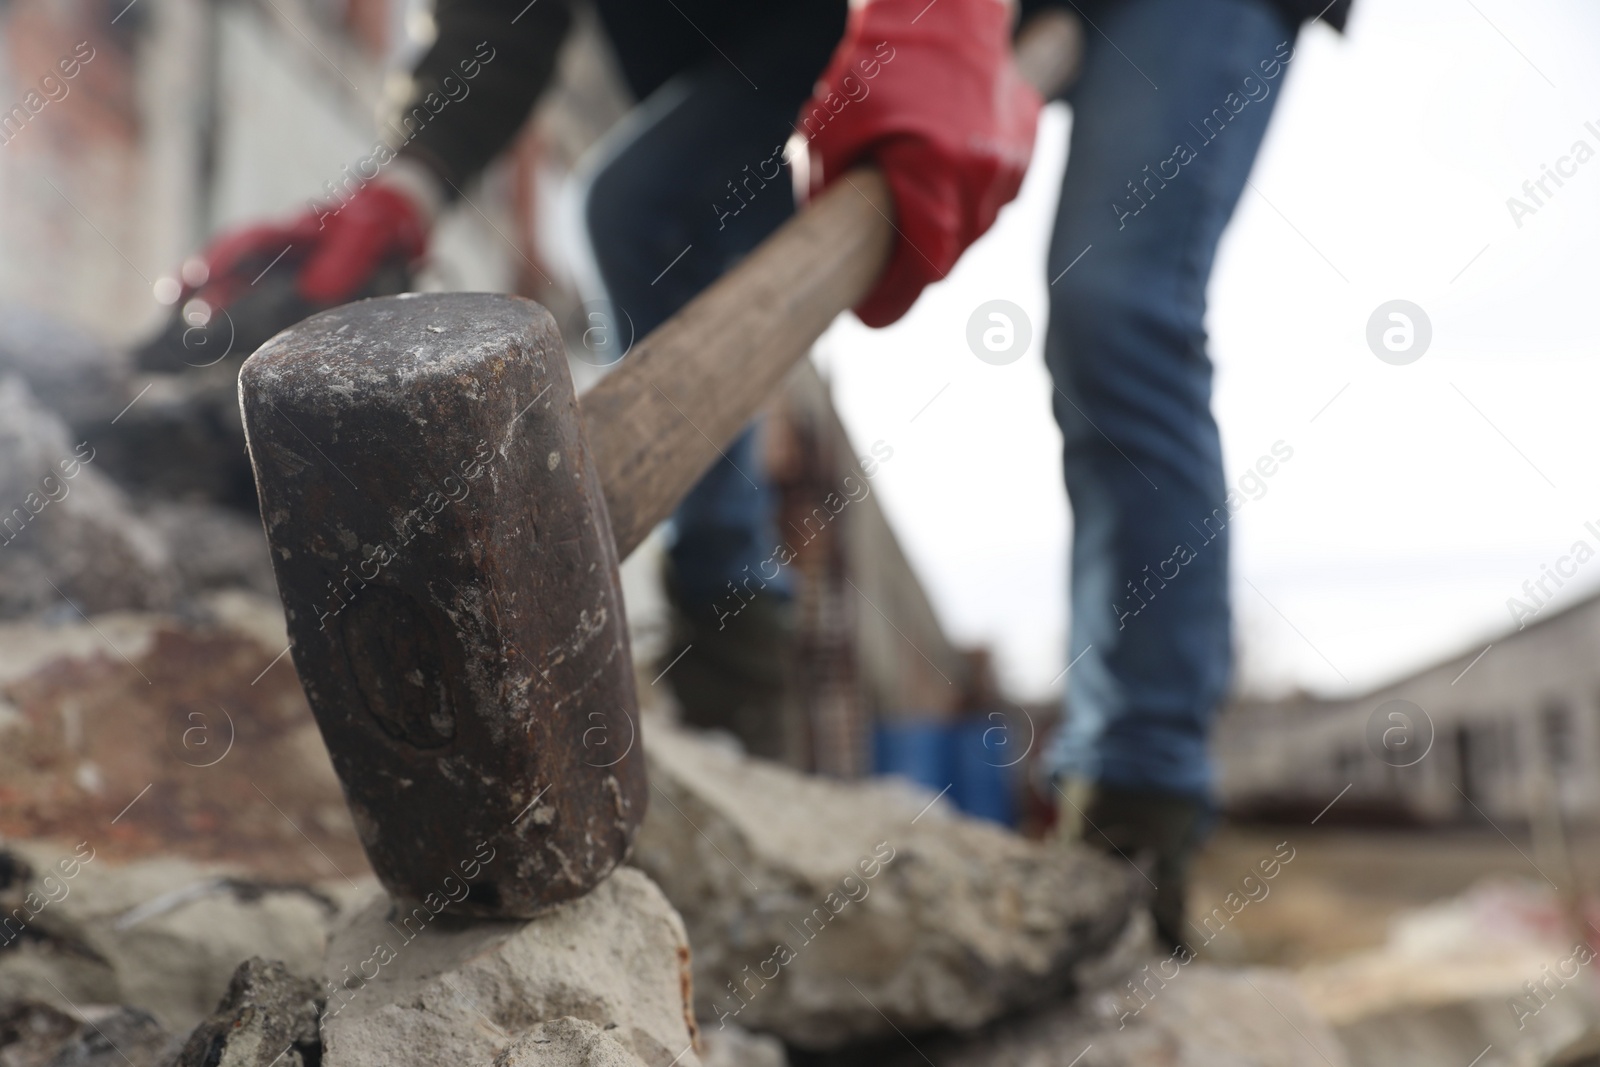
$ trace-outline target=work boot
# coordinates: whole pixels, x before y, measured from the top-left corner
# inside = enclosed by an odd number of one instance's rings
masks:
[[[682,722],[701,729],[724,730],[738,738],[748,754],[800,767],[803,744],[795,682],[797,615],[792,599],[761,590],[745,601],[734,600],[735,611],[687,604],[669,568],[666,585],[673,616],[669,645],[659,663],[682,710]]]
[[[1210,807],[1197,798],[1067,778],[1057,782],[1060,833],[1063,839],[1088,846],[1133,863],[1154,886],[1150,902],[1157,935],[1170,950],[1187,943],[1186,894],[1191,858],[1209,827]]]

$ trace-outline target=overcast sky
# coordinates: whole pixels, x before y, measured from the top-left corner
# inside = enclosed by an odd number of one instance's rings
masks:
[[[1224,242],[1210,292],[1211,353],[1218,367],[1216,404],[1231,483],[1281,439],[1295,452],[1233,521],[1236,625],[1245,683],[1259,690],[1356,691],[1462,649],[1480,650],[1513,624],[1507,601],[1581,539],[1600,550],[1596,455],[1600,426],[1600,264],[1600,158],[1562,164],[1573,175],[1518,226],[1506,203],[1583,140],[1600,153],[1600,6],[1575,0],[1521,6],[1508,0],[1359,0],[1346,38],[1318,27],[1305,31],[1248,190]],[[1067,509],[1041,351],[1045,314],[1044,254],[1071,116],[1058,105],[1048,112],[1027,186],[990,235],[895,328],[874,332],[842,320],[821,343],[818,356],[857,444],[886,439],[897,451],[874,483],[952,635],[995,647],[1007,681],[1018,695],[1044,696],[1065,664]],[[1031,351],[1006,367],[979,362],[965,344],[965,324],[974,307],[996,297],[1020,304],[1035,325]],[[1399,298],[1419,305],[1432,323],[1432,344],[1407,366],[1380,362],[1365,342],[1368,319],[1379,305]],[[1600,588],[1600,557],[1577,565],[1550,608]]]

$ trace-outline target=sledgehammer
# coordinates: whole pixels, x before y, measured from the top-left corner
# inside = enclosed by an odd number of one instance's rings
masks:
[[[634,348],[631,358],[577,403],[558,330],[547,311],[529,300],[489,294],[410,295],[369,300],[324,312],[273,337],[244,364],[239,386],[247,440],[297,669],[375,871],[391,894],[408,900],[452,899],[456,914],[521,918],[590,890],[623,859],[645,810],[647,785],[637,739],[637,705],[617,567],[655,524],[665,518],[832,320],[867,294],[891,250],[893,205],[881,175],[865,167],[821,196],[741,264]]]

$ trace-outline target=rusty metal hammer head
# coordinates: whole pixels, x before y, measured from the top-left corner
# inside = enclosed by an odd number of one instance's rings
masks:
[[[295,663],[375,871],[392,894],[421,902],[435,897],[463,915],[521,917],[588,891],[624,858],[647,801],[632,669],[611,530],[556,327],[546,310],[528,300],[486,293],[377,298],[324,312],[276,336],[245,362],[240,381],[241,407]]]

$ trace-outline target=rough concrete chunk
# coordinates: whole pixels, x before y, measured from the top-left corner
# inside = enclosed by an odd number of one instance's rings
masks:
[[[445,909],[433,916],[425,906],[404,907],[378,895],[332,938],[325,966],[331,989],[324,1019],[324,1067],[399,1067],[462,1063],[485,1064],[506,1052],[508,1064],[585,1063],[585,1054],[597,1065],[635,1061],[606,1059],[620,1050],[653,1067],[697,1067],[690,999],[689,952],[682,922],[657,887],[638,871],[621,869],[587,895],[527,921],[460,922]],[[602,1042],[587,1028],[556,1022],[565,1018],[588,1024],[608,1036]]]
[[[319,1025],[322,1002],[316,981],[295,976],[281,963],[254,957],[239,965],[217,1010],[190,1033],[173,1067],[307,1067],[320,1062],[321,1048]]]
[[[655,878],[683,916],[695,949],[695,984],[699,1017],[774,1033],[798,1047],[825,1048],[905,1030],[965,1029],[1072,988],[1075,969],[1104,955],[1129,925],[1137,895],[1129,889],[1129,870],[1093,854],[1034,845],[994,825],[949,814],[898,786],[811,779],[652,722],[644,731],[654,796],[631,861]]]

